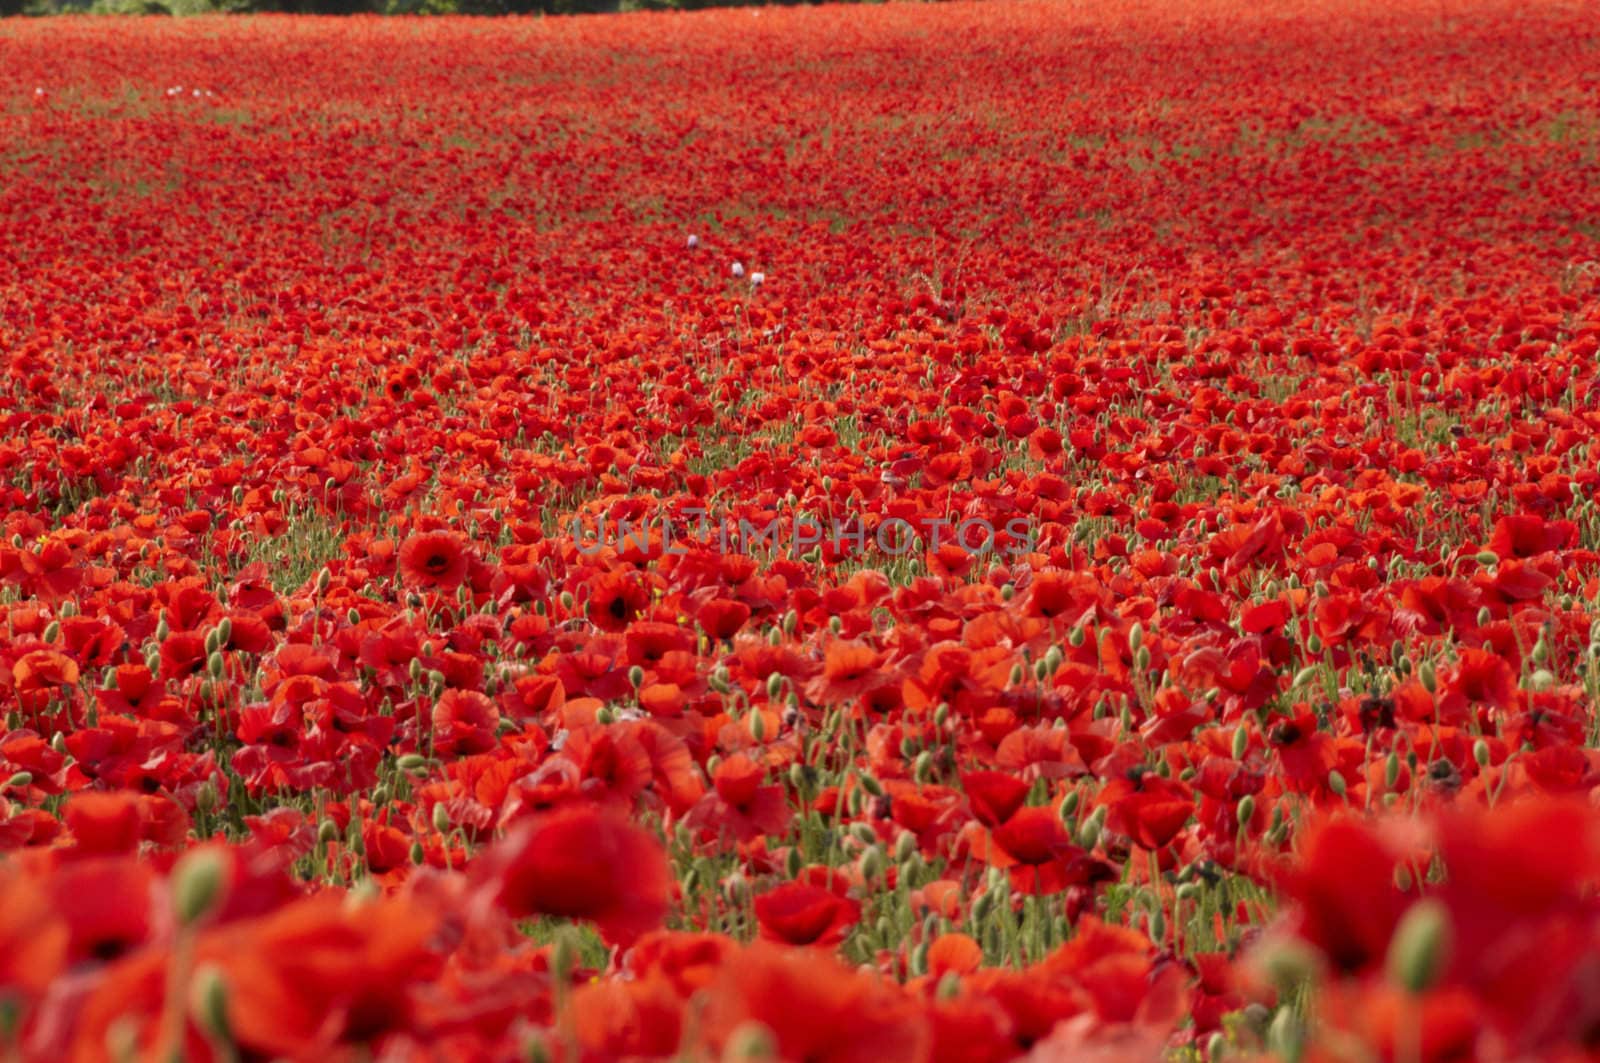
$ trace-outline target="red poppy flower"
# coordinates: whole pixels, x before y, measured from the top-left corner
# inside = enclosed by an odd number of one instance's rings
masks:
[[[779,1058],[827,1063],[877,1063],[884,1060],[924,1063],[929,1058],[930,1040],[926,1019],[908,998],[869,975],[852,972],[818,950],[788,950],[757,943],[729,960],[710,993],[703,1032],[714,1051],[721,1052],[736,1032],[758,1022],[773,1033]]]
[[[469,564],[467,552],[460,538],[451,532],[437,531],[416,534],[409,537],[402,543],[399,555],[399,567],[402,578],[410,586],[441,591],[452,591],[466,579]]]
[[[673,886],[663,847],[650,833],[628,821],[622,814],[592,806],[578,805],[533,818],[518,825],[474,866],[492,899],[514,917],[544,915],[593,922],[609,940],[626,943],[661,923]]]
[[[1054,808],[1034,807],[1019,810],[991,833],[994,844],[1017,864],[1009,870],[1012,885],[1018,892],[1033,894],[1057,894],[1073,886],[1087,885],[1113,877],[1110,868],[1073,843]]]
[[[494,748],[499,714],[493,702],[478,691],[453,689],[445,692],[432,711],[432,739],[434,754],[441,756],[469,755],[486,752]]]
[[[755,897],[754,908],[763,938],[785,944],[803,946],[832,946],[841,941],[861,917],[861,904],[825,888],[791,882]]]
[[[995,828],[1011,818],[1023,804],[1032,788],[1030,784],[1011,774],[997,771],[974,771],[961,773],[960,782],[972,805],[974,816],[987,827]]]

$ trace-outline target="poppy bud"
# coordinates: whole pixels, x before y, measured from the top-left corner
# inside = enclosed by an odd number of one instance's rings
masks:
[[[860,872],[864,880],[870,882],[875,881],[882,876],[885,866],[885,860],[883,852],[879,846],[873,845],[866,849],[861,859],[860,866]]]
[[[1328,773],[1327,782],[1330,791],[1342,798],[1346,796],[1347,790],[1347,785],[1342,773],[1337,770],[1333,770]]]
[[[1475,555],[1475,559],[1477,563],[1485,567],[1491,567],[1497,564],[1500,559],[1495,552],[1488,550],[1484,550]]]
[[[1147,920],[1148,930],[1148,935],[1151,941],[1159,945],[1165,940],[1166,921],[1163,911],[1158,908],[1150,913]]]
[[[1076,649],[1080,647],[1085,643],[1086,635],[1084,628],[1080,625],[1076,625],[1069,629],[1067,637],[1069,644]]]
[[[1144,633],[1141,623],[1135,622],[1129,633],[1129,643],[1130,649],[1136,653],[1142,646]]]
[[[1058,813],[1064,825],[1069,827],[1073,825],[1080,802],[1081,796],[1078,791],[1074,790],[1068,792],[1063,798],[1059,806]]]
[[[1015,584],[1008,582],[1001,586],[1001,596],[1003,601],[1009,602],[1014,598],[1016,591]]]
[[[443,803],[433,805],[432,822],[435,830],[442,834],[449,831],[452,825],[448,811]]]
[[[12,775],[1,789],[21,789],[30,786],[33,780],[33,776],[31,772],[25,770],[16,772]]]
[[[986,925],[995,902],[994,894],[986,892],[973,899],[969,915],[969,925],[980,929]]]
[[[1294,677],[1290,689],[1298,688],[1314,681],[1320,669],[1320,665],[1312,664],[1299,670]]]
[[[1433,985],[1443,970],[1451,938],[1450,915],[1443,903],[1433,897],[1415,902],[1402,917],[1391,939],[1386,966],[1390,980],[1411,994],[1420,994]]]
[[[1135,667],[1140,671],[1144,671],[1148,669],[1150,665],[1151,655],[1148,647],[1142,646],[1137,650],[1134,659]]]
[[[1248,750],[1249,740],[1249,735],[1246,729],[1241,726],[1234,731],[1232,742],[1232,755],[1234,760],[1243,760]]]
[[[232,1038],[228,1017],[228,991],[226,981],[220,968],[213,964],[204,964],[196,970],[190,983],[190,1010],[198,1025],[217,1041],[231,1044]]]
[[[145,658],[146,670],[155,675],[159,675],[161,668],[161,659],[158,651],[152,648]]]
[[[174,912],[180,926],[187,927],[196,923],[213,910],[220,898],[225,884],[225,858],[219,850],[210,848],[193,850],[180,859],[173,869],[171,877]]]
[[[797,611],[791,608],[784,615],[782,619],[782,628],[785,635],[793,635],[797,627],[799,618]]]
[[[558,599],[564,610],[571,611],[574,607],[575,603],[575,599],[570,591],[562,591]]]
[[[1391,751],[1385,761],[1385,778],[1386,788],[1392,789],[1398,781],[1400,769],[1400,760],[1396,752]]]
[[[926,783],[932,775],[933,755],[931,751],[924,751],[917,755],[913,763],[913,778],[920,783]]]
[[[208,814],[216,808],[219,800],[219,793],[216,785],[212,780],[208,779],[198,785],[195,792],[195,805],[200,812]]]
[[[1473,756],[1475,761],[1481,768],[1485,768],[1489,765],[1491,758],[1491,751],[1486,741],[1480,738],[1476,740],[1473,746]]]
[[[761,744],[765,738],[765,729],[764,716],[761,711],[757,710],[750,713],[749,731],[754,741]]]
[[[768,700],[777,700],[782,690],[784,680],[784,676],[779,672],[773,672],[769,677],[766,685]]]
[[[936,988],[936,996],[939,1001],[952,1001],[959,996],[961,984],[959,975],[954,971],[947,971],[940,979]]]
[[[1324,644],[1319,635],[1313,633],[1308,637],[1306,645],[1309,652],[1315,655],[1323,652]]]
[[[1298,938],[1285,938],[1274,942],[1262,951],[1259,958],[1260,970],[1278,991],[1280,998],[1288,997],[1300,987],[1318,977],[1324,964],[1322,954],[1313,946]]]
[[[325,566],[319,572],[316,584],[316,589],[319,594],[324,594],[327,590],[331,583],[331,572],[329,568]]]
[[[790,847],[785,862],[785,868],[788,878],[793,879],[798,878],[805,865],[799,847]]]
[[[880,796],[884,793],[882,786],[874,777],[865,772],[860,772],[857,776],[858,781],[863,789],[875,797]]]
[[[1547,669],[1541,668],[1536,670],[1529,676],[1528,683],[1529,689],[1535,692],[1540,692],[1548,690],[1555,686],[1557,681],[1555,675]]]
[[[170,628],[164,611],[159,618],[155,631],[155,636],[158,641],[163,642],[170,636]]]
[[[1085,819],[1078,832],[1077,842],[1080,847],[1086,850],[1093,850],[1099,842],[1108,811],[1104,805],[1097,808]]]
[[[770,1027],[758,1021],[748,1020],[736,1027],[729,1036],[721,1056],[722,1063],[754,1063],[758,1061],[778,1059],[777,1040]]]
[[[1305,1035],[1301,1022],[1291,1007],[1282,1006],[1273,1018],[1267,1034],[1267,1041],[1272,1050],[1287,1063],[1298,1063],[1304,1057]]]
[[[1434,694],[1437,690],[1437,675],[1433,663],[1425,660],[1418,669],[1418,677],[1422,684],[1429,694]]]
[[[948,703],[942,702],[936,707],[933,717],[934,723],[936,727],[943,728],[949,718],[950,707]]]
[[[1246,795],[1240,801],[1237,807],[1236,816],[1240,831],[1247,831],[1255,813],[1256,805],[1253,795]]]
[[[426,758],[416,753],[409,753],[396,758],[396,766],[404,773],[411,774],[423,770],[428,762]]]
[[[225,670],[225,663],[222,653],[213,651],[209,656],[207,663],[207,669],[212,678],[219,680],[222,678]]]
[[[908,973],[914,977],[920,977],[926,974],[928,969],[928,955],[930,947],[930,942],[924,941],[913,949],[908,960]]]
[[[318,841],[325,845],[330,844],[338,839],[340,832],[336,822],[331,819],[323,819],[320,824],[318,830]]]
[[[60,622],[53,620],[45,629],[43,636],[43,641],[47,644],[52,644],[56,642],[60,635],[61,627]]]
[[[1064,659],[1064,653],[1058,645],[1052,644],[1046,652],[1043,662],[1048,674],[1053,675],[1058,671]]]
[[[425,861],[425,851],[420,841],[414,840],[410,847],[410,857],[412,864],[420,866]]]
[[[843,625],[842,620],[839,616],[835,615],[829,617],[828,626],[831,633],[838,635],[842,630]]]
[[[549,1042],[547,1034],[540,1030],[532,1030],[527,1034],[523,1043],[522,1058],[527,1063],[551,1063],[554,1058]]]
[[[1477,626],[1482,627],[1486,626],[1491,623],[1493,618],[1491,612],[1487,606],[1482,606],[1478,612],[1477,617]]]
[[[1206,1043],[1205,1051],[1207,1063],[1223,1063],[1228,1053],[1228,1040],[1224,1034],[1218,1032],[1212,1034]]]
[[[596,712],[595,717],[596,722],[603,726],[608,726],[614,722],[616,718],[615,712],[610,705],[600,707]]]
[[[56,752],[63,755],[68,754],[68,749],[63,732],[56,732],[51,741],[51,748]],[[13,727],[13,730],[20,729],[20,725]]]
[[[632,665],[628,672],[628,679],[633,688],[637,690],[642,686],[645,676],[644,669],[639,665]]]

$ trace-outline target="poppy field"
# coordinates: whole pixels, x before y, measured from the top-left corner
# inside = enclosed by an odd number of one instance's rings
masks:
[[[1503,0],[1022,0],[539,19],[43,19],[0,25],[0,1060],[938,1061],[1576,1061],[1600,1056],[1600,391],[1600,75],[1592,4]]]

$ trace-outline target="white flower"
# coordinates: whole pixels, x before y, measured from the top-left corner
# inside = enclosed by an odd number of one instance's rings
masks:
[[[733,276],[737,278],[744,276],[745,271],[742,262],[736,261],[732,263],[731,271]]]
[[[753,288],[764,284],[765,276],[763,272],[757,271],[750,274],[750,282]]]
[[[699,237],[695,234],[690,234],[687,238],[687,247],[692,250],[698,247],[699,243]]]

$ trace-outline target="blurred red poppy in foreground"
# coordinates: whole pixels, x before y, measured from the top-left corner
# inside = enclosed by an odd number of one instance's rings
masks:
[[[513,917],[546,916],[594,923],[609,942],[625,945],[661,923],[672,894],[672,880],[663,847],[649,832],[629,821],[625,814],[586,804],[567,807],[518,824],[473,866],[489,897]]]

